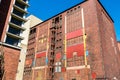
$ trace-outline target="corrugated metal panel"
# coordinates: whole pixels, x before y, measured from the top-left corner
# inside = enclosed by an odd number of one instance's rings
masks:
[[[46,56],[46,52],[44,52],[36,54],[36,58],[45,57]]]
[[[82,44],[76,44],[78,45],[74,45],[67,48],[67,58],[72,58],[73,57],[73,53],[76,52],[77,54],[75,55],[79,56],[83,56],[84,54],[84,45]]]
[[[82,29],[78,29],[80,30],[77,30],[73,32],[67,33],[67,39],[69,39],[81,36],[83,33],[82,34]]]

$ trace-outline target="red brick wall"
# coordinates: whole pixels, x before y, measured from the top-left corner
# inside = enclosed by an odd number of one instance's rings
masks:
[[[26,75],[25,71],[24,73],[23,77],[24,75],[23,80],[32,80],[32,73],[30,72],[26,73],[28,74]]]
[[[103,63],[102,56],[101,48],[100,44],[101,45],[99,33],[98,20],[96,8],[96,3],[95,1],[97,0],[90,0],[81,5],[82,8],[83,6],[85,21],[85,31],[87,36],[86,43],[88,52],[89,50],[89,55],[88,55],[90,58],[90,63],[89,63],[91,67],[90,71],[92,75],[93,71],[94,72],[96,73],[97,77],[103,77],[104,75],[104,70],[102,66],[103,66],[102,61]]]
[[[112,77],[117,77],[118,79],[119,72],[118,57],[116,57],[120,55],[115,55],[115,51],[113,46],[109,43],[111,43],[111,37],[113,37],[113,41],[114,45],[116,48],[116,53],[118,53],[118,50],[116,44],[116,38],[113,25],[113,22],[109,22],[107,18],[109,17],[105,11],[104,10],[105,14],[106,15],[102,14],[99,14],[103,12],[102,11],[97,9],[102,9],[102,7],[94,0],[89,0],[89,1],[84,3],[83,5],[82,3],[80,7],[83,7],[84,11],[85,21],[85,25],[87,37],[87,50],[89,51],[89,55],[91,59],[90,63],[89,63],[91,66],[91,70],[92,74],[94,71],[97,75],[97,78],[101,78],[108,77],[110,79],[114,78]],[[71,18],[73,21],[76,15],[72,15],[73,16],[69,19],[70,22]],[[69,25],[75,25],[75,23],[69,23]],[[71,8],[70,12],[72,10]],[[70,13],[72,14],[72,12]],[[69,27],[71,26],[67,26]],[[109,67],[110,66],[112,67]]]
[[[119,79],[118,77],[119,73],[119,67],[118,69],[119,63],[118,65],[119,61],[118,48],[116,43],[116,39],[114,30],[113,23],[108,16],[106,12],[102,9],[101,5],[98,4],[97,0],[89,0],[85,2],[84,3],[74,7],[55,17],[39,25],[37,25],[37,36],[36,40],[37,40],[36,44],[37,46],[35,47],[37,51],[37,53],[40,52],[44,51],[45,49],[42,50],[42,48],[46,48],[46,40],[44,45],[39,41],[42,35],[42,34],[47,35],[47,29],[46,27],[49,27],[46,25],[52,26],[52,20],[61,15],[62,15],[62,35],[60,36],[56,35],[56,40],[61,37],[62,37],[62,41],[58,43],[59,45],[56,45],[57,43],[55,45],[56,48],[60,45],[63,44],[61,49],[56,50],[55,53],[60,53],[63,55],[62,53],[64,53],[64,41],[63,43],[65,36],[64,38],[65,17],[66,15],[67,19],[67,33],[73,32],[77,30],[82,29],[81,10],[82,7],[84,11],[85,23],[85,30],[87,37],[86,43],[87,45],[87,49],[89,53],[88,58],[88,63],[90,66],[90,70],[87,71],[89,74],[86,73],[86,69],[81,69],[80,72],[81,72],[80,75],[74,74],[73,73],[77,71],[75,70],[71,70],[67,71],[67,80],[70,80],[74,78],[75,76],[77,80],[78,80],[81,78],[83,80],[87,80],[91,79],[92,72],[93,73],[95,73],[97,78],[104,78],[106,77],[110,79],[110,80],[114,77],[116,77]],[[74,57],[67,59],[67,67],[80,66],[84,65],[84,60],[83,56],[82,56],[74,58]],[[77,37],[74,37],[67,40],[67,46],[74,46],[72,45],[83,43],[82,37],[82,35],[78,35]],[[55,76],[55,80],[56,80],[62,77],[60,76],[65,76],[64,73],[66,72],[60,73],[58,72],[54,74]],[[59,61],[61,60],[59,59],[58,61],[55,57],[55,63]],[[38,63],[42,60],[38,59],[37,62]],[[111,37],[113,38],[113,43],[111,38]],[[43,27],[43,26],[47,26],[44,28]],[[116,53],[115,55],[115,51],[116,49]],[[64,66],[64,65],[65,64],[61,65]],[[42,33],[41,31],[42,29]],[[51,48],[50,46],[49,48]],[[39,65],[41,64],[37,64]]]
[[[40,58],[36,58],[36,66],[35,64],[36,67],[45,66],[46,62],[45,64],[46,57],[42,57]]]
[[[118,42],[118,47],[119,51],[117,52],[119,52],[117,58],[118,56],[119,65],[120,67],[120,42]],[[119,70],[120,72],[120,69]],[[119,76],[119,78],[120,78],[120,77]]]
[[[89,80],[86,76],[87,72],[86,74],[86,69],[80,69],[82,70],[76,69],[72,70],[67,70],[67,80],[73,80],[71,79],[82,80]],[[89,72],[89,71],[88,70],[88,72]]]
[[[29,35],[28,46],[27,53],[28,51],[26,58],[26,60],[31,59],[32,59],[32,64],[35,56],[35,53],[38,54],[44,51],[44,53],[47,49],[47,45],[46,47],[47,43],[48,33],[48,26],[50,26],[49,21],[40,25],[36,26],[36,32]],[[31,65],[27,65],[25,66],[24,75],[24,80],[31,80],[35,75],[36,77],[36,70],[34,73],[33,70],[30,68],[34,67]],[[40,56],[40,58],[36,58],[35,67],[45,66],[45,56],[41,58]],[[31,28],[32,31],[34,28]],[[32,74],[35,74],[34,76]]]
[[[45,50],[47,50],[47,46],[45,45],[47,45],[48,31],[48,27],[50,26],[50,22],[48,22],[50,21],[46,22],[38,26],[37,27],[37,37],[36,41],[37,45],[36,43],[36,48],[37,52],[47,51]]]
[[[118,53],[118,48],[116,42],[117,44],[116,39],[114,28],[114,26],[112,21],[107,14],[99,4],[97,2],[97,11],[99,23],[99,29],[100,35],[99,33],[101,40],[100,38],[101,44],[102,53],[103,59],[104,69],[105,73],[105,77],[108,77],[109,79],[113,79],[113,77],[117,77],[119,80],[118,76],[119,78],[119,66],[118,68],[119,64],[119,60],[118,59],[120,56]]]
[[[118,47],[120,52],[120,42],[118,42]]]
[[[20,50],[14,49],[9,47],[5,47],[3,48],[4,54],[4,58],[5,64],[4,62],[5,72],[5,80],[15,80],[18,66],[19,60]]]
[[[31,29],[30,32],[28,41],[28,45],[27,52],[25,65],[24,70],[23,80],[31,80],[32,78],[32,71],[33,63],[35,55],[36,45],[36,28],[35,27]]]

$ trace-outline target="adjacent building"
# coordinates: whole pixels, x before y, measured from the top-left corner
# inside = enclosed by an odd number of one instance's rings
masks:
[[[31,28],[30,29],[27,52],[24,70],[23,80],[108,80],[120,80],[120,67],[119,69],[120,63],[120,57],[119,50],[118,48],[113,24],[114,22],[110,16],[102,5],[99,0],[86,0],[62,12],[43,22]]]
[[[17,69],[18,67],[18,63],[20,62],[19,58],[21,53],[21,49],[22,49],[20,46],[21,40],[25,39],[21,36],[22,32],[26,29],[23,26],[23,25],[27,20],[26,18],[25,20],[25,15],[28,13],[27,10],[28,5],[29,7],[28,0],[0,0],[0,48],[1,56],[3,57],[4,63],[1,65],[4,65],[2,69],[0,71],[1,71],[0,75],[1,74],[0,78],[4,78],[1,80],[17,80],[15,79],[16,77],[16,73],[18,73]]]
[[[43,22],[41,20],[33,15],[31,15],[26,18],[27,20],[27,22],[25,22],[23,27],[26,29],[21,35],[23,38],[24,36],[24,40],[21,41],[21,45],[19,45],[23,48],[22,49],[19,60],[20,60],[19,64],[18,65],[18,73],[16,75],[16,80],[23,80],[23,76],[24,68],[25,60],[27,51],[28,39],[29,34],[30,30],[30,28],[36,25],[41,22]]]

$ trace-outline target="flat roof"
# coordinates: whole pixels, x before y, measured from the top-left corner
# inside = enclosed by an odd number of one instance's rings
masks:
[[[72,9],[70,8],[74,8],[74,7],[79,5],[89,0],[85,0],[85,1],[79,3],[63,11],[55,15],[50,18],[49,18],[42,22],[37,24],[38,25],[33,26],[32,28],[41,24],[57,16],[67,11],[68,10]]]
[[[31,29],[47,21],[65,12],[66,12],[66,11],[71,9],[74,8],[74,7],[86,2],[90,0],[84,0],[84,1],[77,4],[61,12],[55,15],[50,18],[49,18],[46,20],[42,22],[37,24],[31,28],[29,29]],[[97,0],[104,10],[110,18],[114,24],[114,22],[112,18],[104,7],[99,0]]]
[[[102,4],[99,0],[97,0],[103,8],[112,21],[114,24],[114,21],[110,15]]]

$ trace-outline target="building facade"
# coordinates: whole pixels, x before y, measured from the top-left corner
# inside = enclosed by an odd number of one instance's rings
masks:
[[[33,15],[28,16],[26,19],[29,21],[25,22],[24,27],[26,29],[22,34],[21,36],[24,37],[24,40],[21,41],[21,45],[19,45],[23,48],[22,49],[19,60],[20,60],[19,64],[18,65],[18,73],[16,75],[16,80],[23,80],[23,76],[24,68],[25,60],[27,51],[28,39],[29,34],[30,30],[30,28],[36,25],[41,22],[42,22],[42,21]]]
[[[118,40],[118,46],[120,52],[120,42]]]
[[[24,37],[21,37],[22,30],[23,32],[25,29],[26,28],[22,27],[24,22],[28,21],[25,19],[25,14],[27,13],[26,9],[28,5],[28,1],[26,0],[8,0],[7,4],[6,5],[6,1],[2,0],[1,3],[0,9],[1,13],[0,11],[1,15],[0,14],[1,18],[1,24],[2,22],[1,27],[2,25],[1,29],[2,27],[0,34],[1,34],[1,38],[0,38],[2,42],[4,42],[11,45],[18,46],[20,42],[23,38]]]
[[[120,56],[118,48],[115,34],[114,29],[113,21],[107,12],[99,1],[100,0],[86,0],[81,3],[74,6],[68,9],[39,24],[31,28],[29,36],[27,53],[25,65],[24,70],[24,75],[23,80],[115,80],[113,79],[118,80],[120,79],[120,67],[119,69],[120,63]]]
[[[4,59],[4,65],[3,63],[4,67],[1,69],[5,69],[3,70],[5,71],[0,73],[1,74],[0,78],[4,78],[1,80],[17,80],[15,79],[16,77],[16,73],[18,73],[17,68],[18,68],[18,64],[20,61],[19,59],[21,51],[20,44],[21,40],[25,39],[21,36],[22,32],[26,29],[23,26],[24,22],[26,22],[25,16],[28,12],[26,11],[28,6],[29,6],[28,4],[28,0],[0,0],[0,29],[1,27],[0,32],[0,52],[2,53],[1,57],[2,56],[4,57],[3,61]]]

